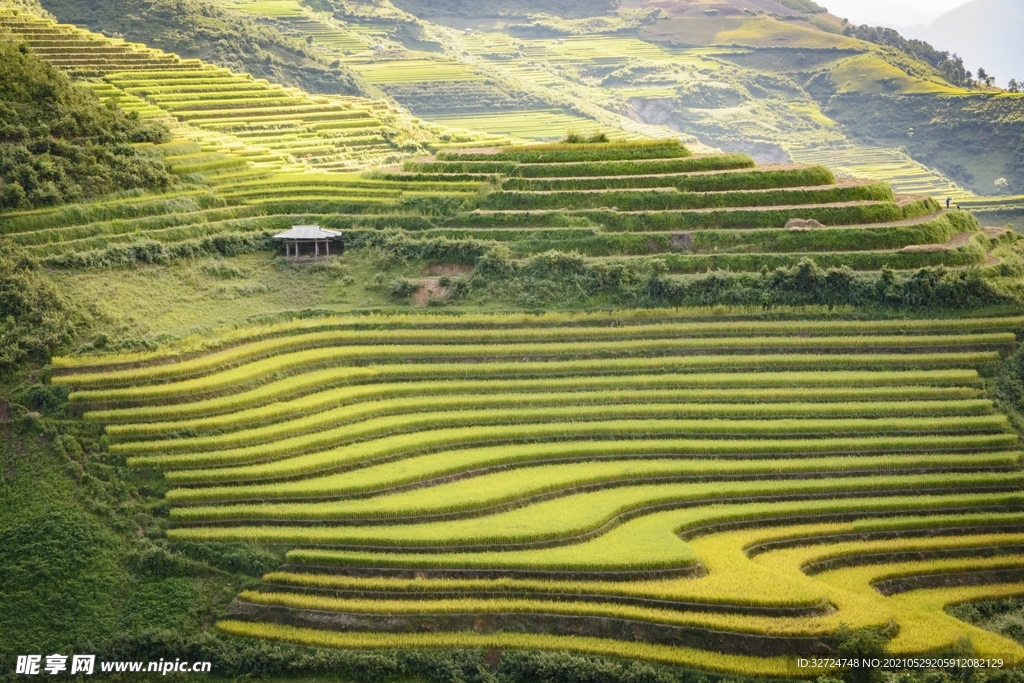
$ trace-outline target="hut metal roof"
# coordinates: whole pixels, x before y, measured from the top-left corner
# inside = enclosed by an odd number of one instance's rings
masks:
[[[340,232],[322,229],[318,226],[293,226],[290,230],[274,235],[274,239],[299,240],[318,240],[329,239],[341,236]]]

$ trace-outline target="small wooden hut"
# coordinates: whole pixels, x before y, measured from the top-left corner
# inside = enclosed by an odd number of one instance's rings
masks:
[[[286,256],[298,257],[300,253],[300,245],[312,246],[307,255],[317,257],[321,256],[321,244],[324,250],[323,255],[330,256],[330,240],[341,237],[341,232],[323,229],[318,226],[293,226],[290,230],[274,235],[274,239],[283,240],[286,250]],[[294,254],[291,253],[291,245],[294,245]]]

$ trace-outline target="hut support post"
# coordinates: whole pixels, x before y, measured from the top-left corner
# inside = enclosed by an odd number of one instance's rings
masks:
[[[319,257],[319,240],[314,240],[315,254],[316,257]]]
[[[325,240],[325,244],[326,254],[328,256],[330,255],[329,250],[329,240]]]

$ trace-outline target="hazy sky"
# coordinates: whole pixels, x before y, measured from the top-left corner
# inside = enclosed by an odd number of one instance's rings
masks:
[[[828,8],[832,14],[849,19],[856,23],[867,23],[889,25],[903,25],[927,23],[946,11],[965,4],[969,0],[818,0],[818,3]]]

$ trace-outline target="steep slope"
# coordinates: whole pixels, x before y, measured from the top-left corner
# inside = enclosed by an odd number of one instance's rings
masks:
[[[286,85],[295,86],[312,93],[366,96],[366,85],[347,68],[320,58],[300,41],[284,36],[274,28],[228,12],[204,0],[111,0],[98,3],[81,0],[46,0],[43,6],[61,21],[81,25],[106,35],[121,37],[191,58],[196,58]]]
[[[232,343],[185,355],[170,347],[147,353],[56,359],[54,382],[71,390],[72,403],[91,409],[86,419],[106,424],[112,450],[135,468],[158,469],[170,483],[170,546],[218,542],[274,543],[289,547],[285,566],[235,598],[218,627],[228,633],[340,648],[467,647],[566,650],[653,660],[733,675],[809,678],[824,671],[795,669],[794,657],[836,652],[842,626],[883,630],[890,655],[926,655],[968,640],[977,656],[1024,656],[1024,647],[946,616],[941,608],[957,601],[1022,595],[1020,439],[982,391],[981,373],[1014,347],[1022,318],[955,320],[706,320],[693,310],[376,319],[372,330],[355,316],[237,329]]]
[[[26,49],[7,42],[0,42],[0,198],[0,208],[11,209],[46,206],[93,198],[119,190],[135,188],[164,189],[174,181],[159,154],[144,154],[131,143],[161,143],[171,139],[168,130],[161,125],[144,123],[137,114],[127,115],[115,104],[105,106],[88,90],[74,85],[69,78]]]

